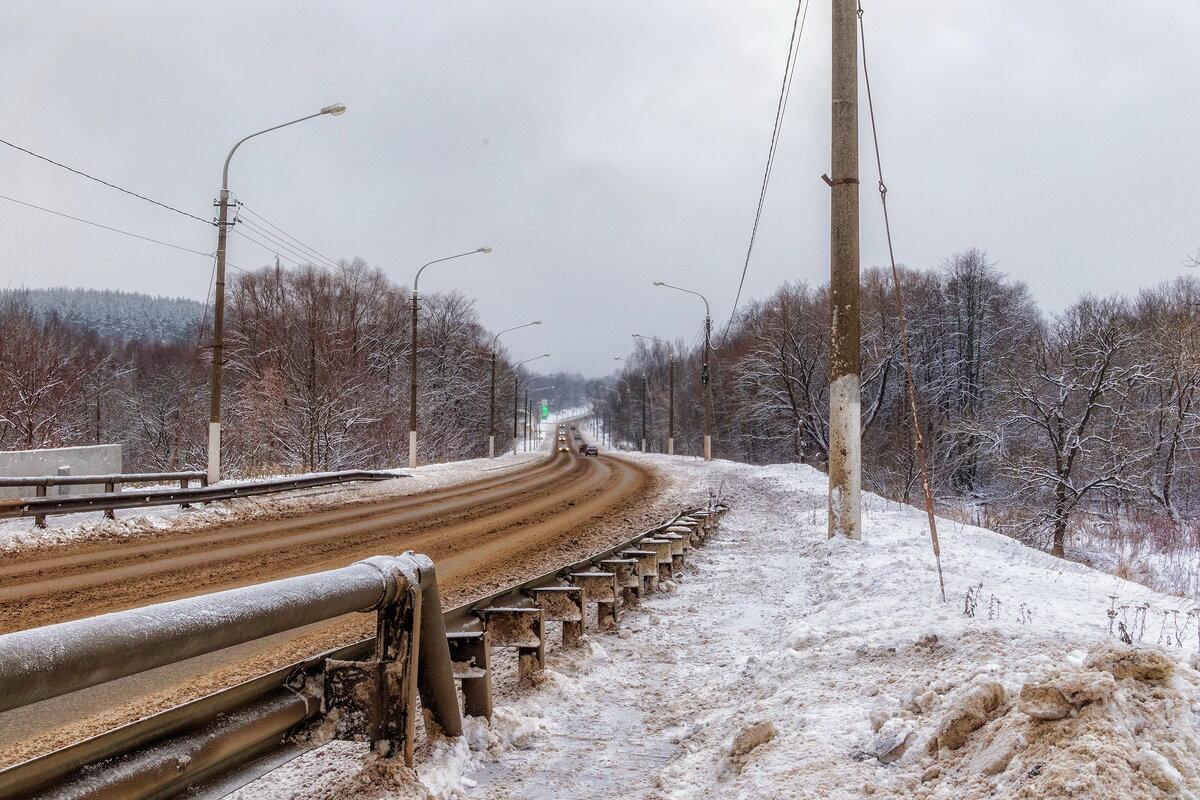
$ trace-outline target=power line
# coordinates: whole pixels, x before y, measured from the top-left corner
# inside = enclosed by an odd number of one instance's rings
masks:
[[[274,248],[265,243],[260,241],[250,234],[236,228],[229,228],[232,232],[278,257],[297,266],[303,266],[302,262],[280,252],[280,248]]]
[[[283,230],[244,204],[240,204],[240,209],[246,212],[294,243],[301,248],[321,260],[328,263],[332,266],[337,266],[336,262]]]
[[[206,257],[212,257],[212,252],[200,251],[166,242],[78,217],[3,195],[0,195],[0,199],[7,200],[14,203],[99,228],[178,250]]]
[[[288,253],[296,258],[287,259],[299,264],[304,263],[311,263],[315,261],[309,255],[298,250],[248,220],[238,219],[239,223],[244,226],[248,226],[248,230],[254,234],[252,241],[271,250],[274,254]],[[248,232],[234,228],[234,231],[243,237],[251,238]],[[325,267],[329,265],[320,262],[319,266]]]
[[[214,225],[213,220],[207,220],[190,213],[132,191],[79,170],[32,151],[8,141],[0,139],[0,143],[44,161],[101,184],[163,208],[209,225]]]
[[[337,268],[333,262],[319,261],[308,253],[299,249],[280,237],[274,235],[263,227],[247,219],[239,219],[238,221],[241,225],[246,226],[258,236],[294,255],[308,263],[314,263],[323,267]]]
[[[722,339],[726,338],[736,314],[763,210],[783,121],[790,93],[790,89],[798,54],[798,45],[803,35],[809,4],[808,0],[798,0],[785,67],[769,149],[752,229],[736,296]]]
[[[946,597],[938,534],[936,526],[933,493],[927,462],[926,450],[918,407],[915,380],[912,367],[905,311],[904,295],[896,262],[887,203],[887,187],[884,181],[881,153],[867,60],[867,48],[863,8],[860,0],[857,7],[857,12],[861,46],[863,74],[867,96],[870,124],[878,175],[878,190],[881,203],[897,308],[897,317],[913,425],[913,439],[921,475],[932,549],[935,559],[943,603]]]

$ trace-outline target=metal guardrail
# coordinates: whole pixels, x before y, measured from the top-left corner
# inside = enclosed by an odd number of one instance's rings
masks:
[[[416,692],[441,731],[454,737],[462,730],[454,679],[461,679],[467,714],[491,716],[491,675],[488,652],[493,647],[517,647],[522,680],[544,664],[543,618],[563,621],[564,644],[582,632],[584,601],[597,603],[600,626],[615,627],[618,601],[635,602],[648,572],[632,570],[637,558],[668,577],[690,546],[702,542],[727,507],[712,503],[706,508],[681,512],[663,524],[581,561],[442,613],[432,564],[425,556],[377,557],[341,569],[0,636],[0,709],[12,708],[235,644],[356,611],[378,609],[378,634],[0,771],[0,800],[58,797],[68,787],[81,787],[72,797],[152,798],[173,796],[187,787],[192,797],[219,797],[306,749],[292,735],[323,720],[327,712],[337,708],[336,738],[375,742],[387,754],[400,749],[411,763]],[[105,767],[119,755],[121,769]]]
[[[0,500],[0,519],[33,516],[44,526],[44,516],[102,510],[111,518],[114,510],[165,505],[202,503],[359,481],[378,481],[401,477],[395,473],[355,470],[241,483],[226,483],[189,488],[167,488],[56,497],[39,497]],[[106,487],[118,483],[134,483],[155,479],[150,475],[50,477],[45,480],[61,483],[68,481],[75,483],[106,483]],[[162,473],[178,477],[181,473]],[[6,480],[43,480],[22,478]]]
[[[39,487],[70,485],[104,484],[108,486],[135,483],[161,483],[171,481],[181,481],[181,488],[187,488],[187,481],[198,480],[201,486],[208,486],[207,473],[203,471],[182,471],[178,472],[102,474],[90,475],[65,475],[10,477],[0,477],[0,488],[10,488],[30,486]],[[45,496],[39,492],[38,496]]]
[[[0,488],[8,488],[35,487],[35,497],[40,498],[46,497],[48,487],[57,486],[86,485],[103,484],[105,493],[115,492],[117,486],[134,483],[161,483],[171,481],[179,481],[180,489],[188,489],[192,480],[197,480],[202,487],[208,485],[207,473],[202,471],[184,471],[180,472],[145,473],[130,473],[71,476],[67,475],[6,477],[0,478]],[[35,526],[42,528],[46,527],[45,514],[35,514]],[[111,519],[115,517],[113,510],[107,509],[104,516]]]

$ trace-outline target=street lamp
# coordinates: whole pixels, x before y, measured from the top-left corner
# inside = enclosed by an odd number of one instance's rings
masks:
[[[655,280],[652,285],[670,288],[700,297],[704,302],[706,311],[705,324],[705,340],[701,379],[705,387],[704,426],[704,460],[710,461],[711,457],[712,396],[710,366],[711,344],[711,313],[709,304],[706,298],[700,293]]]
[[[223,357],[225,282],[227,233],[232,224],[228,222],[229,191],[228,186],[229,165],[234,154],[243,143],[254,137],[323,115],[339,116],[346,111],[346,105],[334,104],[323,108],[319,112],[256,132],[239,140],[230,150],[224,163],[221,189],[217,203],[219,210],[217,223],[218,239],[216,258],[214,314],[209,436],[208,443],[208,483],[213,484],[219,482],[221,473],[221,390]]]
[[[668,355],[669,412],[668,441],[668,455],[673,455],[674,425],[674,407],[673,403],[674,387],[674,353],[673,348],[669,341],[655,337],[633,333],[634,338],[647,339],[666,344]]]
[[[532,442],[532,427],[530,423],[530,419],[532,415],[532,408],[530,404],[530,393],[548,389],[554,389],[555,385],[549,385],[530,388],[528,385],[525,389],[525,418],[526,422],[525,426],[524,449],[527,453]],[[539,440],[540,438],[540,423],[539,425]]]
[[[417,394],[418,390],[417,371],[417,340],[419,299],[418,292],[419,278],[424,269],[433,264],[479,253],[491,253],[491,247],[481,247],[474,250],[433,260],[423,265],[417,272],[413,282],[411,315],[410,390],[409,468],[417,467]]]
[[[647,407],[647,377],[644,368],[641,374],[641,453],[647,453],[647,419],[646,415]],[[616,356],[613,360],[626,361],[623,357]]]
[[[495,437],[495,415],[496,381],[497,341],[502,334],[525,327],[543,324],[540,320],[502,330],[493,337],[491,348],[491,370],[489,424],[489,432],[488,453],[490,459],[495,457],[494,445]]]
[[[519,385],[520,381],[519,368],[523,365],[539,359],[549,357],[549,352],[526,360],[518,363],[513,367],[514,377],[514,406],[513,425],[512,446],[514,457],[517,451],[518,427],[518,421],[519,413],[518,409],[519,397]]]

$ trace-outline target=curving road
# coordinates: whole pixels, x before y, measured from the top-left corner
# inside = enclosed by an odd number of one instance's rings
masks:
[[[478,597],[577,559],[636,533],[659,511],[649,502],[657,490],[653,476],[634,464],[609,456],[585,457],[561,452],[493,477],[417,494],[366,498],[282,518],[251,521],[215,530],[167,535],[120,544],[63,547],[22,562],[0,564],[0,633],[28,628],[341,566],[372,555],[413,550],[429,555],[435,563],[445,608]],[[130,687],[98,687],[84,705],[99,714],[79,721],[77,698],[0,716],[0,764],[12,762],[111,727],[368,634],[373,624],[368,615],[354,615],[328,624],[200,658],[196,664],[139,678]]]
[[[433,557],[444,594],[455,595],[477,586],[485,589],[494,578],[510,583],[522,560],[544,561],[543,552],[572,541],[575,528],[640,494],[649,480],[645,472],[629,463],[609,457],[584,458],[572,453],[557,453],[530,466],[487,479],[423,493],[373,500],[284,518],[240,524],[213,532],[186,534],[77,552],[70,550],[25,562],[0,565],[0,633],[332,568],[374,555],[415,550]]]

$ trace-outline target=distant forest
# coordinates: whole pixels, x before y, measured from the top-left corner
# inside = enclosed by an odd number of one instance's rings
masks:
[[[0,289],[0,301],[16,297],[21,299],[40,322],[54,317],[77,331],[92,331],[107,340],[120,342],[139,341],[167,344],[178,342],[189,337],[196,337],[205,313],[205,304],[191,299],[155,296],[132,292],[60,287],[42,289]]]

